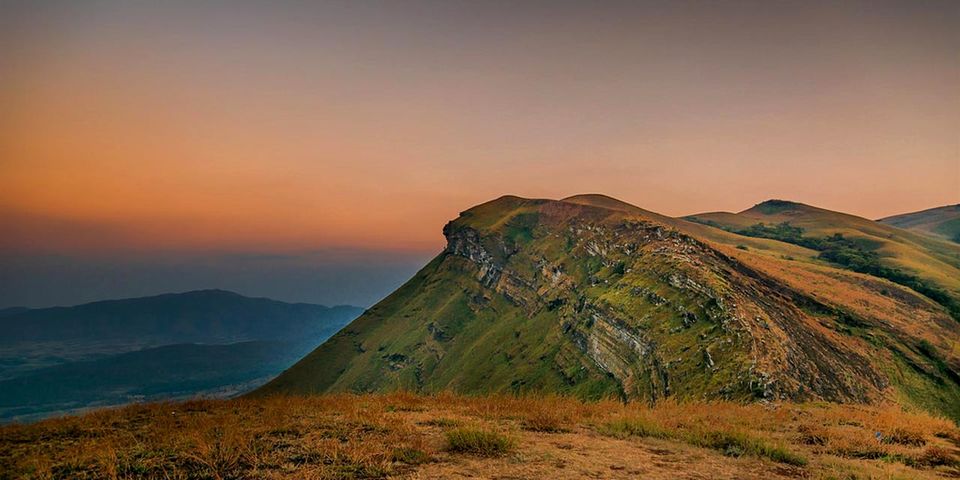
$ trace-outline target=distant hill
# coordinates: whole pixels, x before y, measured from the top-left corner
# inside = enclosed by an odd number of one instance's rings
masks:
[[[960,244],[960,204],[940,207],[882,218],[878,222],[939,237]]]
[[[426,392],[448,390],[471,393],[557,392],[588,398],[618,397],[627,400],[690,399],[765,400],[821,400],[849,403],[901,403],[960,418],[960,321],[951,317],[951,303],[958,285],[956,245],[857,217],[784,201],[766,202],[740,214],[709,214],[688,220],[663,216],[602,195],[581,195],[557,201],[506,196],[469,209],[443,227],[447,248],[404,285],[251,396],[285,393],[410,390]]]
[[[136,401],[187,397],[199,394],[224,396],[253,388],[278,373],[332,335],[363,311],[359,307],[294,304],[261,298],[252,298],[220,290],[206,290],[141,298],[97,302],[71,307],[8,310],[0,319],[0,420],[28,420],[71,410]]]
[[[70,307],[31,309],[0,316],[0,344],[23,342],[73,341],[120,342],[136,341],[155,344],[184,343],[225,343],[252,340],[276,340],[318,335],[359,314],[363,309],[349,306],[330,307],[300,303],[287,303],[264,298],[252,298],[221,290],[203,290],[130,299],[101,301]]]

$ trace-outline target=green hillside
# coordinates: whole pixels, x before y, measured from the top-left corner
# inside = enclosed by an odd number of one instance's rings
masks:
[[[657,215],[607,197],[592,195],[556,201],[504,197],[470,209],[444,227],[448,247],[411,280],[255,394],[346,391],[387,391],[399,388],[428,392],[446,389],[469,393],[506,392],[564,392],[587,398],[614,396],[626,399],[791,399],[873,403],[887,400],[919,405],[960,419],[960,328],[941,305],[892,282],[832,267],[820,261],[789,259],[783,252],[817,252],[771,239],[753,239],[705,225]],[[768,247],[755,250],[739,241]]]
[[[901,228],[915,231],[934,236],[956,243],[960,243],[960,204],[929,209],[921,211],[892,216],[877,220],[879,222]]]

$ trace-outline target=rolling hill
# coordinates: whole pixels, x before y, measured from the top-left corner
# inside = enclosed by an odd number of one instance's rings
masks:
[[[747,236],[768,238],[805,247],[811,249],[814,260],[887,279],[908,287],[943,305],[960,321],[960,245],[855,216],[827,210],[799,203],[780,200],[770,200],[738,213],[716,212],[693,215],[685,218]]]
[[[741,235],[725,225],[748,228],[762,218],[768,222],[798,221],[819,235],[840,227],[847,235],[863,235],[885,241],[876,249],[901,255],[883,260],[914,265],[915,270],[954,294],[951,272],[957,268],[950,244],[881,224],[804,206],[769,204],[738,214],[698,216],[706,224],[662,216],[602,195],[584,195],[558,201],[507,196],[467,210],[444,227],[447,248],[405,284],[285,372],[252,394],[409,390],[428,392],[448,389],[468,393],[560,392],[586,398],[618,397],[624,399],[820,400],[861,403],[898,402],[960,418],[960,325],[945,306],[907,286],[818,258],[819,250],[775,239]],[[832,228],[826,223],[842,220],[848,223]]]
[[[960,243],[960,204],[929,209],[917,212],[903,214],[882,218],[878,222],[935,236],[956,243]]]
[[[770,225],[785,223],[802,228],[807,236],[826,237],[838,234],[858,241],[865,249],[879,253],[881,262],[905,270],[932,281],[947,289],[954,295],[960,295],[960,246],[860,217],[818,208],[799,203],[779,200],[770,200],[738,213],[717,212],[693,215],[685,218],[742,232],[759,223]]]

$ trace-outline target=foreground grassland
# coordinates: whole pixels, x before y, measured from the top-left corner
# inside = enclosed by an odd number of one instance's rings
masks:
[[[326,395],[140,405],[31,424],[0,426],[0,478],[198,478],[221,479],[258,478],[650,478],[837,478],[939,478],[960,476],[960,430],[951,421],[893,408],[815,404],[661,403],[651,408],[637,403],[623,404],[615,401],[587,402],[557,397],[466,397],[449,394],[421,396],[401,392],[387,395]]]

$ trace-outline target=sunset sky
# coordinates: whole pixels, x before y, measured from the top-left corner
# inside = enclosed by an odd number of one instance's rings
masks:
[[[743,209],[768,198],[789,199],[872,218],[960,202],[960,1],[914,2],[413,2],[194,2],[32,1],[0,3],[0,267],[0,305],[42,306],[214,286],[287,300],[369,305],[398,285],[443,246],[442,225],[470,206],[506,194],[553,198],[598,191],[667,215]]]

